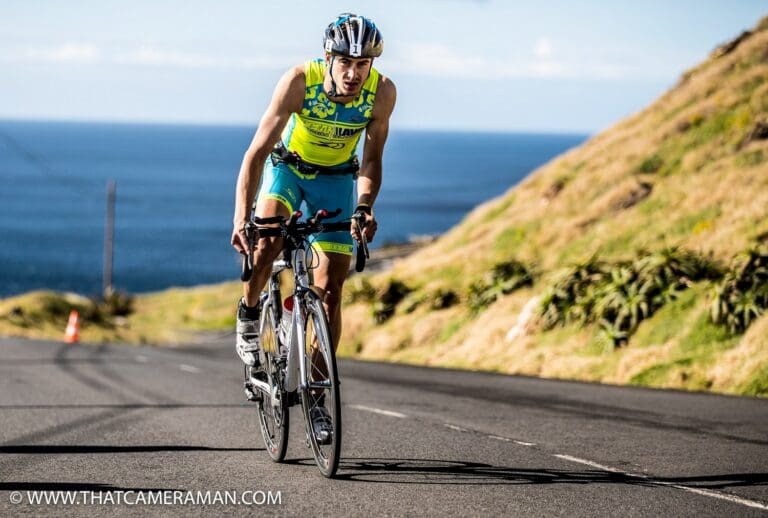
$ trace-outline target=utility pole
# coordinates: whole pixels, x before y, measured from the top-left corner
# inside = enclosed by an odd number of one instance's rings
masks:
[[[105,230],[103,272],[103,296],[106,300],[113,292],[112,280],[113,260],[114,226],[115,205],[116,191],[116,184],[114,180],[109,180],[107,187],[107,208]]]

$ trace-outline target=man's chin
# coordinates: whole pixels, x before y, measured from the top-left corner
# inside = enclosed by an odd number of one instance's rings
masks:
[[[338,90],[340,96],[344,97],[355,96],[359,95],[359,94],[361,90],[361,86],[357,86],[359,87],[352,88],[348,88],[342,87],[342,88]]]

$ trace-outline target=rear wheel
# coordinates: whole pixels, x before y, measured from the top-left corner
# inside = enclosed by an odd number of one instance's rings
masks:
[[[274,462],[280,462],[284,459],[286,454],[289,426],[289,410],[285,394],[282,390],[282,370],[278,362],[279,354],[278,339],[275,332],[275,313],[271,303],[263,307],[260,329],[260,341],[263,355],[261,358],[262,366],[257,375],[271,387],[272,397],[261,392],[261,399],[257,403],[257,407],[261,432],[267,451]]]
[[[342,430],[341,421],[341,410],[339,384],[335,355],[330,337],[326,313],[320,300],[315,293],[309,291],[306,306],[307,311],[305,325],[304,350],[304,360],[307,366],[306,370],[309,380],[309,386],[301,389],[301,398],[310,446],[319,469],[325,477],[334,477],[339,463]],[[322,424],[317,431],[317,426],[313,426],[313,417],[317,421],[318,411],[323,413]]]

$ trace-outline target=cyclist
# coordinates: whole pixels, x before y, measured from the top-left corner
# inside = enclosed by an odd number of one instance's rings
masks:
[[[246,254],[247,240],[243,230],[259,187],[255,208],[258,217],[289,216],[304,202],[311,213],[319,209],[342,209],[341,217],[347,218],[359,210],[365,214],[363,233],[370,242],[374,237],[377,227],[373,206],[381,185],[383,148],[387,137],[390,117],[395,105],[396,89],[392,81],[373,68],[373,61],[383,50],[382,35],[374,23],[365,17],[345,12],[326,28],[324,38],[325,57],[290,68],[278,82],[270,103],[244,156],[237,181],[233,229],[231,243],[238,252]],[[320,262],[314,273],[314,283],[327,311],[334,348],[338,342],[341,332],[341,292],[349,268],[352,251],[352,240],[361,238],[353,227],[349,232],[323,233],[313,237],[312,246]],[[259,298],[282,246],[281,238],[260,238],[254,253],[254,269],[252,279],[244,285],[244,295],[237,306],[236,352],[247,365],[256,366],[259,343]],[[313,419],[313,426],[322,428],[327,414],[321,403]],[[358,162],[356,148],[364,129],[365,135],[362,160]],[[357,182],[357,200],[354,204],[355,179]]]

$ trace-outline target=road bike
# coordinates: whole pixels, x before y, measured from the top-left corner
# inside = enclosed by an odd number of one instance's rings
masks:
[[[307,444],[311,449],[317,465],[324,477],[333,477],[338,469],[342,433],[341,406],[337,365],[326,312],[320,298],[312,289],[313,252],[308,237],[321,232],[347,231],[355,224],[362,237],[357,247],[356,271],[362,271],[369,254],[362,228],[364,214],[356,213],[348,221],[324,222],[339,215],[341,209],[331,212],[320,210],[305,222],[300,222],[301,211],[294,212],[288,219],[281,216],[265,218],[254,217],[244,227],[251,251],[257,237],[283,237],[282,257],[274,262],[267,288],[261,295],[260,340],[257,367],[245,366],[244,390],[247,398],[256,402],[261,433],[272,461],[279,462],[285,459],[289,427],[289,407],[301,405],[305,421]],[[293,292],[284,302],[281,296],[280,277],[283,270],[291,270],[294,278]],[[243,257],[242,281],[250,280],[253,269],[253,253]],[[313,421],[320,406],[325,408],[321,430],[316,430]]]

